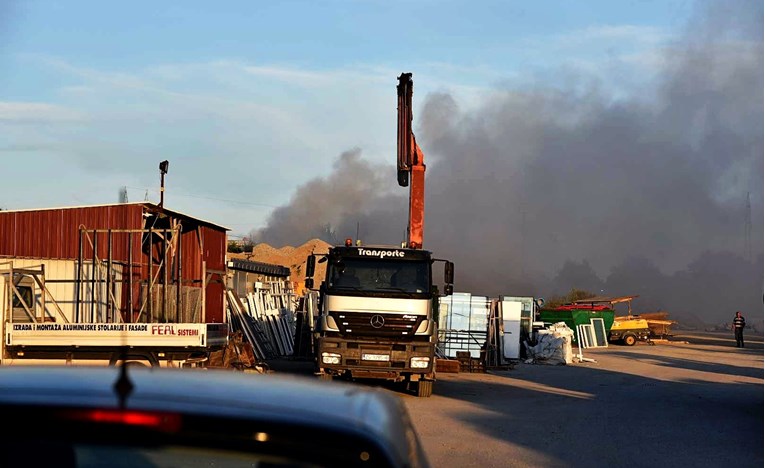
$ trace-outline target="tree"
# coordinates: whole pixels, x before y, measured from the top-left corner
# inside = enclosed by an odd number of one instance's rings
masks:
[[[565,304],[569,304],[575,301],[588,298],[595,297],[596,295],[586,290],[573,288],[565,295],[554,296],[545,301],[545,308],[554,308]]]

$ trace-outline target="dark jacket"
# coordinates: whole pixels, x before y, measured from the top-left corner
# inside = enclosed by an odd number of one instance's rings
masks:
[[[736,316],[733,320],[733,327],[737,329],[744,329],[746,324],[745,320],[743,316]]]

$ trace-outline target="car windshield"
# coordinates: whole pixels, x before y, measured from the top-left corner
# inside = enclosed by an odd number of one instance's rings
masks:
[[[329,268],[329,290],[354,290],[372,292],[386,292],[427,293],[430,289],[430,263],[422,261],[390,261],[349,258],[338,262],[333,262]]]

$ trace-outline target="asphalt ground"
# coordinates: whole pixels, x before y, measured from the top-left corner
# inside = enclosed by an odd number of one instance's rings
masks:
[[[595,360],[557,366],[520,363],[508,370],[490,370],[484,373],[439,373],[432,398],[420,398],[404,393],[396,386],[366,383],[386,388],[402,397],[433,467],[655,467],[674,466],[701,467],[763,467],[764,434],[763,339],[747,337],[747,348],[736,349],[732,334],[684,333],[652,346],[642,343],[632,347],[611,345],[607,348],[584,350],[584,357]],[[306,372],[306,363],[281,363],[275,366],[277,372]]]
[[[750,340],[749,348],[738,349],[731,338],[712,335],[676,336],[672,342],[653,345],[639,344],[633,347],[613,345],[607,348],[585,350],[583,355],[596,361],[562,366],[519,364],[512,370],[469,374],[439,374],[432,398],[422,399],[402,394],[433,467],[560,467],[639,466],[738,467],[763,467],[763,342]]]

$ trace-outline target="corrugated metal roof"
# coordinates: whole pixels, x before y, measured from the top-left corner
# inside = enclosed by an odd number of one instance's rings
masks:
[[[18,213],[37,212],[80,209],[101,208],[129,205],[138,205],[149,208],[152,211],[164,211],[170,214],[194,220],[202,224],[206,224],[227,231],[231,231],[231,229],[222,225],[193,216],[174,210],[169,209],[166,207],[161,207],[157,204],[145,201],[138,202],[118,203],[75,206],[52,207],[44,208],[36,208],[12,210],[6,210],[0,211],[0,214],[7,213]]]
[[[290,275],[290,269],[284,266],[265,263],[238,259],[233,259],[228,262],[228,267],[234,270],[246,271],[274,276],[287,277]]]
[[[68,259],[75,260],[81,256],[86,262],[91,261],[94,254],[101,260],[133,264],[134,289],[131,293],[133,307],[137,310],[140,306],[140,282],[158,273],[163,255],[162,228],[156,228],[151,238],[140,232],[146,225],[145,213],[166,214],[167,218],[180,221],[184,229],[178,239],[181,243],[181,270],[184,286],[199,287],[207,283],[205,297],[207,322],[224,322],[223,305],[223,285],[220,280],[203,276],[203,261],[208,274],[225,271],[225,261],[227,228],[147,202],[72,207],[0,211],[0,258]],[[174,249],[168,249],[168,263],[171,267],[166,270],[170,282],[175,281],[176,269],[179,263]],[[87,230],[82,233],[82,249],[80,254],[81,227]],[[166,230],[170,224],[166,221],[161,224]]]
[[[96,229],[135,230],[143,228],[143,206],[132,204],[119,204],[107,206],[39,210],[5,211],[0,212],[0,256],[57,259],[77,259],[80,239],[80,226],[90,230]],[[126,260],[128,256],[128,235],[124,233],[114,233],[113,238],[114,249],[112,253],[115,260]],[[107,258],[107,246],[103,236],[97,249],[99,258]],[[92,251],[89,241],[83,241],[83,250],[85,258],[89,258]],[[133,236],[135,253],[140,249],[140,235]]]

